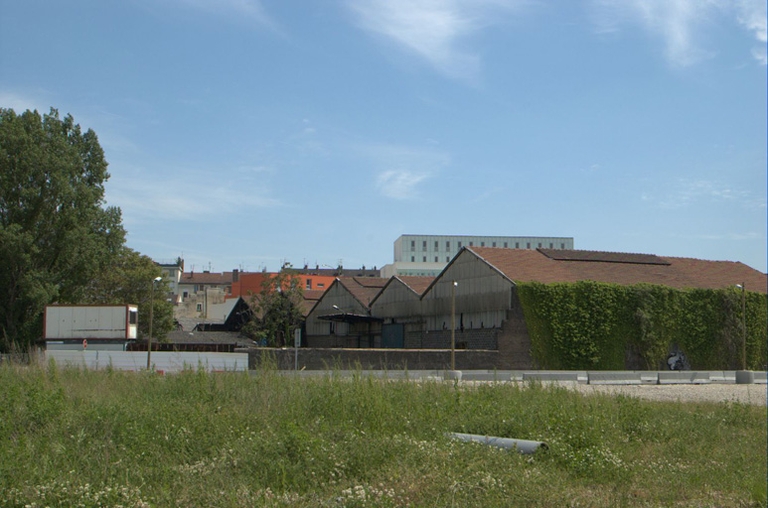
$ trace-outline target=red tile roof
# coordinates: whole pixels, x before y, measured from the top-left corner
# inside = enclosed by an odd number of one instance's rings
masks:
[[[558,251],[556,255],[549,250],[526,250],[472,247],[470,250],[496,268],[511,280],[519,282],[535,281],[544,283],[573,282],[588,280],[626,285],[644,283],[664,285],[676,288],[695,288],[712,289],[725,288],[744,283],[748,291],[768,293],[768,276],[740,262],[702,260],[698,259],[668,257],[640,254],[610,253],[591,251]]]

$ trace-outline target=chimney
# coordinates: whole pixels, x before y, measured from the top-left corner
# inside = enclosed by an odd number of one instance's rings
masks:
[[[239,269],[233,269],[232,276],[232,281],[234,282],[238,282],[239,280]]]

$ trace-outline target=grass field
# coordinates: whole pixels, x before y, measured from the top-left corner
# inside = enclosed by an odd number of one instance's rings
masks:
[[[0,367],[0,506],[145,506],[235,507],[240,506],[356,507],[631,506],[766,506],[766,408],[736,403],[661,403],[607,395],[585,396],[565,389],[531,384],[503,384],[466,387],[447,382],[382,381],[361,376],[299,379],[265,368],[254,375],[246,373],[209,374],[192,370],[176,375],[48,368]],[[447,438],[450,431],[547,441],[549,450],[529,456]]]

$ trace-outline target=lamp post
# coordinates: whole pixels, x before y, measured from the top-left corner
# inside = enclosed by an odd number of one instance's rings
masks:
[[[162,280],[162,277],[157,277],[152,280],[151,286],[150,309],[150,315],[149,328],[147,352],[147,370],[151,369],[151,356],[152,340],[153,318],[154,296],[154,289],[156,283]]]
[[[455,291],[458,284],[457,281],[453,280],[451,288],[451,370],[454,371],[456,370],[455,365]]]
[[[746,306],[745,283],[737,284],[736,287],[741,289],[742,317],[742,342],[741,347],[741,366],[742,370],[747,370],[746,351],[747,332],[746,327]]]

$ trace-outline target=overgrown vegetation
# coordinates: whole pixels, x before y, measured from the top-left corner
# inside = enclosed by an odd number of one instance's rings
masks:
[[[250,304],[253,311],[250,319],[242,328],[242,333],[252,339],[269,346],[284,347],[293,344],[292,336],[295,330],[301,327],[304,318],[302,313],[303,301],[303,288],[301,279],[289,264],[285,264],[277,274],[269,274],[264,277],[259,293],[250,295]]]
[[[464,506],[766,506],[766,408],[734,403],[654,403],[624,397],[586,396],[561,388],[511,384],[465,387],[443,382],[382,381],[361,376],[343,379],[332,374],[311,379],[282,374],[268,367],[253,374],[186,372],[171,376],[111,371],[60,370],[51,364],[47,369],[2,367],[0,374],[0,506],[273,506],[325,507]],[[448,439],[445,433],[454,431],[543,440],[550,445],[549,451],[530,456]]]
[[[531,338],[533,357],[543,369],[666,369],[667,355],[675,348],[684,352],[694,370],[740,369],[741,365],[743,337],[743,323],[746,322],[746,366],[750,369],[763,369],[768,359],[766,348],[768,301],[765,294],[746,292],[743,312],[741,291],[736,288],[716,290],[691,289],[683,290],[645,284],[630,286],[585,281],[559,284],[523,283],[517,287]]]

